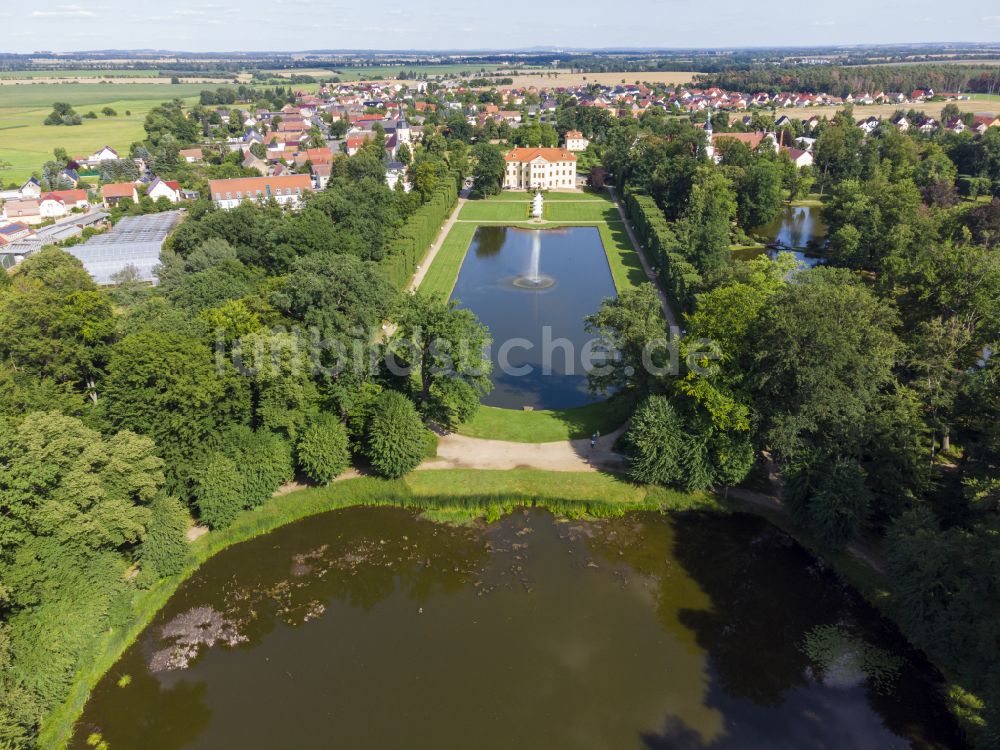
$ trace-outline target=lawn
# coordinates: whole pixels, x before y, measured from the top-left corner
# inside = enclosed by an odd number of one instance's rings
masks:
[[[530,203],[498,200],[476,200],[466,202],[459,215],[459,220],[487,221],[508,221],[515,222],[529,220]]]
[[[428,270],[420,286],[421,291],[450,297],[466,252],[477,228],[477,224],[469,223],[455,223],[442,244],[432,264]]]
[[[613,202],[600,200],[585,200],[579,202],[559,201],[547,202],[543,203],[543,218],[550,221],[565,221],[574,222],[587,221],[615,223],[622,220]]]
[[[596,431],[606,435],[621,426],[630,416],[634,405],[629,398],[618,397],[575,408],[560,410],[538,410],[526,411],[485,406],[481,406],[472,420],[460,426],[457,432],[472,437],[530,443],[554,442],[589,437]]]
[[[21,183],[51,157],[54,148],[62,147],[72,156],[90,154],[106,144],[125,154],[132,143],[145,137],[143,125],[146,114],[157,105],[174,97],[179,97],[192,104],[207,84],[162,85],[158,84],[72,84],[66,83],[0,87],[0,162],[9,162],[11,167],[0,172],[0,181]],[[92,110],[98,113],[98,120],[84,119],[80,126],[46,126],[42,123],[56,101],[68,102],[82,115]],[[99,113],[104,106],[110,106],[118,112],[117,117],[107,118]]]
[[[597,193],[588,188],[582,191],[542,191],[542,197],[547,202],[559,202],[566,201],[577,202],[581,201],[604,202],[611,202],[610,195],[604,191]],[[506,190],[485,200],[489,202],[514,202],[531,203],[534,196],[533,192]]]

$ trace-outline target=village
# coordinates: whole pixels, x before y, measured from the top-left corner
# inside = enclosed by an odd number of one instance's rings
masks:
[[[855,122],[868,135],[886,121],[895,129],[930,135],[940,131],[980,134],[1000,123],[995,113],[953,113],[944,121],[915,113],[929,102],[967,102],[969,94],[923,90],[849,94],[843,97],[819,93],[746,93],[659,84],[582,85],[567,87],[474,87],[464,80],[442,77],[437,81],[358,82],[322,85],[316,93],[299,92],[280,110],[226,106],[208,107],[202,139],[178,149],[177,158],[194,167],[227,154],[245,176],[207,180],[203,191],[188,188],[177,180],[157,175],[144,153],[122,154],[107,144],[86,155],[69,155],[59,174],[38,175],[0,192],[0,265],[9,269],[46,245],[59,244],[85,260],[107,252],[111,245],[105,237],[88,249],[85,241],[110,229],[114,212],[144,215],[181,207],[205,196],[221,209],[231,209],[247,201],[273,201],[296,209],[306,193],[324,190],[335,159],[356,154],[366,144],[378,140],[384,149],[385,183],[392,189],[411,190],[413,150],[427,132],[437,132],[458,116],[490,142],[507,148],[504,190],[574,190],[604,183],[606,175],[591,139],[578,129],[564,130],[554,142],[558,109],[566,103],[602,111],[604,116],[639,119],[652,114],[689,118],[706,130],[707,154],[718,162],[715,146],[722,139],[740,140],[752,150],[766,143],[801,169],[811,167],[818,128],[837,111],[849,106],[892,105],[898,108],[894,117],[867,116]],[[520,147],[516,131],[526,125],[549,126],[548,137]],[[154,263],[146,260],[140,280],[155,283]],[[130,171],[136,178],[124,181],[113,177]],[[773,114],[791,108],[793,114]],[[102,276],[110,284],[112,273]]]

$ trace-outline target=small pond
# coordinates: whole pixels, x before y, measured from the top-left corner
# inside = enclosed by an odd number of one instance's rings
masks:
[[[221,552],[189,579],[95,689],[70,747],[84,750],[88,735],[99,732],[113,750],[332,748],[611,750],[962,748],[939,697],[939,678],[871,608],[789,537],[758,517],[638,513],[607,521],[566,521],[539,510],[521,510],[491,525],[442,526],[420,518],[412,510],[354,507],[311,518]]]
[[[796,257],[801,267],[810,268],[823,262],[819,254],[827,233],[827,228],[821,216],[821,206],[795,206],[785,205],[778,216],[768,224],[756,228],[751,232],[752,236],[778,246],[777,248],[736,250],[733,255],[738,259],[745,260],[767,253],[773,259],[779,251],[790,252]]]
[[[592,338],[584,329],[584,318],[597,310],[604,298],[617,294],[599,232],[595,227],[530,230],[499,226],[480,226],[476,232],[461,267],[452,297],[476,314],[492,333],[493,389],[482,401],[488,405],[509,408],[562,409],[583,405],[599,399],[588,392],[583,356],[586,343]]]

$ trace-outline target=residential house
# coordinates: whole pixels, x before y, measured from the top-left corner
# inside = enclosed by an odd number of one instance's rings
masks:
[[[108,146],[106,146],[88,157],[87,161],[92,162],[99,162],[116,160],[120,159],[118,152]]]
[[[202,161],[204,157],[203,152],[201,148],[191,148],[189,149],[181,149],[179,152],[180,157],[184,159],[188,163],[194,163]]]
[[[149,184],[147,191],[147,195],[154,201],[160,198],[165,198],[171,203],[178,203],[181,199],[181,189],[178,181],[165,181],[158,177]]]
[[[32,231],[26,223],[20,222],[14,222],[0,227],[0,246],[6,245],[30,235]]]
[[[105,207],[110,208],[116,206],[123,200],[128,199],[136,203],[138,202],[138,195],[134,183],[110,183],[101,186],[101,195]]]
[[[813,163],[813,155],[809,152],[805,150],[793,147],[786,147],[782,149],[784,153],[786,153],[792,162],[796,167],[801,168],[807,166],[811,166]]]
[[[291,175],[213,180],[209,180],[209,189],[212,200],[222,209],[231,209],[246,201],[266,201],[273,198],[282,206],[298,207],[304,194],[312,190],[312,183],[309,175],[295,174]]]
[[[3,217],[6,221],[11,222],[18,221],[30,225],[40,224],[43,219],[40,212],[40,201],[37,197],[28,199],[12,200],[6,201],[3,206]]]
[[[251,169],[256,171],[261,175],[268,175],[268,165],[266,161],[258,157],[249,150],[244,152],[244,158],[241,165],[244,169]]]
[[[508,189],[533,190],[537,188],[545,190],[556,189],[574,189],[576,181],[576,155],[566,149],[558,148],[514,148],[505,155],[506,169],[504,187]]]

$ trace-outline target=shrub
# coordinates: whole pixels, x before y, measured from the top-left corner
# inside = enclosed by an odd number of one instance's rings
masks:
[[[254,431],[242,426],[231,431],[228,449],[229,454],[241,469],[244,480],[244,497],[248,507],[257,506],[268,500],[282,484],[294,478],[294,467],[291,447],[287,441],[279,435],[265,430]]]
[[[866,486],[863,471],[856,461],[849,459],[838,459],[831,461],[816,459],[808,463],[804,462],[791,467],[787,474],[787,490],[785,498],[785,506],[794,521],[811,532],[827,545],[840,548],[853,538],[868,515],[871,504],[871,492]]]
[[[315,482],[327,483],[346,469],[349,463],[348,438],[346,428],[337,418],[329,414],[321,414],[303,430],[296,446],[297,450],[298,466],[300,471]]]
[[[380,474],[389,478],[399,478],[415,468],[424,457],[426,448],[425,435],[426,430],[412,402],[400,393],[393,391],[383,391],[375,401],[371,419],[368,426],[366,453],[374,469]]]
[[[244,477],[233,460],[223,453],[218,452],[213,454],[200,468],[195,477],[193,495],[202,522],[213,528],[224,528],[233,522],[237,516],[246,506]]]
[[[186,508],[177,498],[166,495],[160,495],[151,502],[150,507],[152,518],[141,549],[141,558],[144,571],[147,575],[158,578],[177,574],[183,569],[188,559],[188,547],[186,532],[190,518]]]

